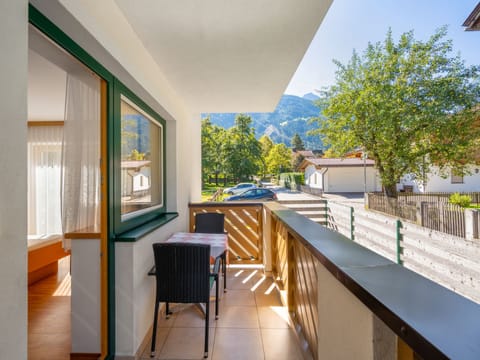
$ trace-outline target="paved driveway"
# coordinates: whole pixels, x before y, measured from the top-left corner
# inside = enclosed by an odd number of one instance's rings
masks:
[[[324,193],[322,197],[317,196],[305,193],[299,191],[291,190],[281,187],[271,187],[276,193],[279,200],[312,200],[325,199],[329,201],[340,203],[357,208],[364,208],[364,193]]]

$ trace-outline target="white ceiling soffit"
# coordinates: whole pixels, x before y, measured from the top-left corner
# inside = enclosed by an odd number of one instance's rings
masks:
[[[189,108],[195,112],[264,112],[273,111],[305,53],[333,0],[241,0],[237,1],[221,0],[144,0],[140,2],[128,0],[114,0],[177,94],[182,97]]]

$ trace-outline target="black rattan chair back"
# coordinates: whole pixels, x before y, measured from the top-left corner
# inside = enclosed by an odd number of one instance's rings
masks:
[[[195,216],[195,232],[200,233],[224,233],[225,215],[220,213],[197,213]]]
[[[156,298],[157,302],[190,303],[204,303],[209,300],[210,288],[210,245],[178,243],[158,243],[153,245],[156,271],[156,286],[157,284]]]

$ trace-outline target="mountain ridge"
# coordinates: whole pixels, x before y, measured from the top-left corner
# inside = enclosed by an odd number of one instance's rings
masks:
[[[301,97],[293,95],[283,95],[274,111],[270,113],[244,113],[252,118],[252,126],[255,130],[256,137],[259,138],[264,135],[268,135],[274,143],[283,143],[290,148],[291,145],[290,140],[297,132],[307,149],[323,149],[323,144],[318,136],[307,135],[308,131],[318,128],[318,124],[309,122],[311,118],[319,117],[320,109],[314,103],[315,95],[310,93]],[[228,129],[234,125],[237,113],[212,113],[210,114],[202,114],[202,118],[209,116],[211,123]]]

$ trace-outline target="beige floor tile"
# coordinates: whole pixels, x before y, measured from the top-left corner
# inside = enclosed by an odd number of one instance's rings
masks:
[[[204,310],[200,308],[198,304],[189,304],[189,306],[184,308],[182,311],[177,313],[173,327],[205,327],[205,317]],[[210,303],[210,314],[209,327],[216,327],[215,314],[215,306],[214,301]]]
[[[256,305],[259,307],[270,306],[282,306],[280,296],[276,288],[266,287],[260,287],[255,290],[255,297]]]
[[[213,296],[211,303],[210,339],[209,354],[211,359],[233,360],[256,359],[288,360],[302,359],[302,353],[294,334],[288,326],[287,310],[281,306],[280,296],[271,278],[265,277],[262,270],[247,268],[243,269],[235,268],[228,268],[227,293],[221,293],[220,300],[219,319],[215,321]],[[201,359],[203,355],[204,331],[204,316],[198,308],[191,304],[171,304],[171,309],[174,313],[168,321],[162,313],[159,319],[156,359]],[[142,354],[142,359],[150,359],[150,344],[148,344]]]
[[[249,290],[245,289],[243,290],[229,290],[222,298],[221,302],[222,306],[256,306],[255,297],[254,293]]]
[[[216,328],[216,334],[212,357],[212,360],[247,360],[264,359],[260,331],[257,329],[239,329],[223,328],[225,329]]]
[[[228,328],[226,327],[235,328],[259,328],[258,316],[256,307],[248,306],[222,306],[220,310],[220,317],[217,321],[217,328],[219,327]]]
[[[298,342],[297,342],[296,338],[291,329],[262,329],[261,331],[263,343],[263,347],[265,354],[265,360],[299,360],[303,359]]]
[[[279,329],[289,328],[289,316],[288,311],[285,307],[279,306],[272,306],[270,307],[261,307],[257,308],[259,318],[260,328]]]
[[[158,359],[158,357],[171,329],[169,328],[164,327],[162,328],[158,327],[157,330],[155,349],[156,358]],[[150,337],[150,341],[147,342],[143,351],[142,355],[142,359],[151,359],[150,355],[151,353],[151,339]]]
[[[204,345],[205,333],[204,328],[172,328],[170,331],[158,357],[158,359],[203,359],[204,351]],[[209,358],[211,358],[215,335],[215,328],[209,328]]]
[[[249,269],[229,268],[227,275],[227,290],[233,289],[234,290],[251,289],[263,275],[263,271],[259,269]]]

